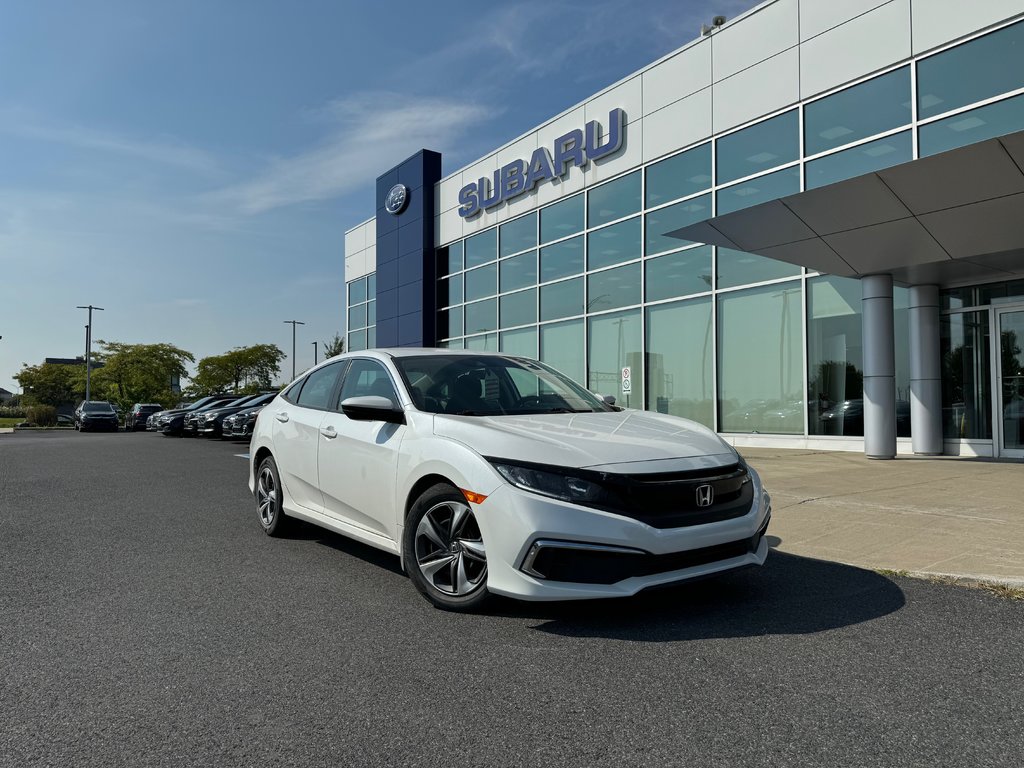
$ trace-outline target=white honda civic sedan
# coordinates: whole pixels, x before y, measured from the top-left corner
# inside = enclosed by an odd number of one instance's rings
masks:
[[[643,589],[765,562],[771,501],[757,473],[719,436],[698,423],[669,415],[619,408],[542,363],[527,358],[451,350],[402,348],[350,353],[330,359],[296,380],[261,411],[252,437],[250,482],[261,526],[271,536],[284,535],[293,519],[302,519],[397,555],[416,588],[435,605],[450,610],[475,610],[493,593],[533,601],[629,596]]]

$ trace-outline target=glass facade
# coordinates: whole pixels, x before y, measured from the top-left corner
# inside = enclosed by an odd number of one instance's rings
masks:
[[[376,346],[376,274],[372,273],[347,284],[347,351],[356,351]]]

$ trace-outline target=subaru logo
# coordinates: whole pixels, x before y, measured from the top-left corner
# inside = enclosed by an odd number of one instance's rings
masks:
[[[402,184],[395,184],[389,191],[385,199],[385,210],[392,215],[398,215],[405,207],[408,200],[408,188]]]
[[[704,484],[696,487],[696,503],[697,507],[702,508],[709,507],[713,502],[714,494],[714,490],[712,486],[708,484]]]

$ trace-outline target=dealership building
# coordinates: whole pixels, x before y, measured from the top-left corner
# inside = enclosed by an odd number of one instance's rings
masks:
[[[428,346],[501,352],[539,358],[594,391],[615,396],[622,405],[691,418],[713,428],[735,445],[855,449],[881,459],[904,453],[1024,457],[1024,2],[1020,0],[768,0],[735,19],[704,29],[700,37],[458,171],[442,176],[441,155],[424,149],[377,178],[375,216],[345,232],[348,347]]]

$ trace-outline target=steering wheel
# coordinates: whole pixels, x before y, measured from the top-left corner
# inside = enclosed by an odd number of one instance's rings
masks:
[[[531,406],[541,406],[544,402],[542,397],[537,395],[523,396],[513,405],[513,409],[523,408]]]

